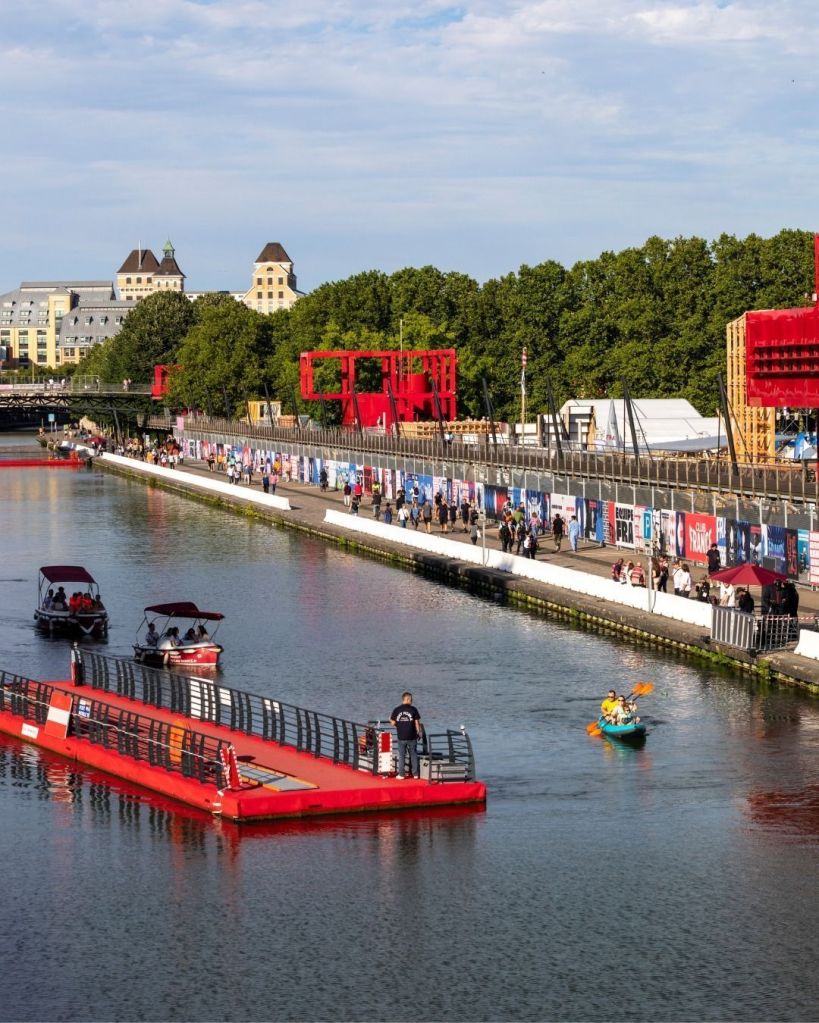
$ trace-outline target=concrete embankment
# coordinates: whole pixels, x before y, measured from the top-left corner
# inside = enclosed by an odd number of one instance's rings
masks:
[[[125,458],[106,455],[98,462],[107,470],[141,478],[155,485],[318,537],[487,598],[536,613],[557,616],[581,625],[698,658],[751,674],[757,679],[802,687],[819,695],[819,662],[784,650],[755,657],[738,650],[710,643],[706,605],[665,594],[652,594],[614,584],[608,576],[615,552],[592,547],[575,554],[568,552],[552,553],[548,543],[536,562],[500,553],[488,539],[486,554],[461,531],[438,537],[374,521],[368,508],[357,518],[346,513],[339,492],[324,493],[306,484],[291,482],[280,484],[276,495],[264,495],[260,486],[229,485],[203,467],[187,464],[173,471]]]

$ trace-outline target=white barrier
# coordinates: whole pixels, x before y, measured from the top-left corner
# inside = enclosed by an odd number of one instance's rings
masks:
[[[804,628],[800,628],[799,635],[799,640],[794,652],[799,655],[819,660],[819,632]]]
[[[290,511],[291,507],[288,498],[252,490],[245,485],[229,484],[217,478],[190,473],[184,473],[159,466],[145,463],[139,460],[111,454],[105,453],[99,456],[106,462],[154,477],[178,482],[183,481],[186,485],[206,492],[225,495],[237,500],[267,508]]]
[[[600,598],[612,604],[627,606],[708,629],[711,625],[711,605],[616,582],[611,579],[552,564],[504,553],[494,548],[483,548],[408,528],[385,524],[379,521],[328,509],[324,520],[328,524],[461,561],[470,562],[575,592]]]

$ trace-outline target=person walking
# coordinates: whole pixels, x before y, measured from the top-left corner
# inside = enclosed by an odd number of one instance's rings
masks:
[[[568,533],[569,535],[570,548],[572,552],[576,553],[578,548],[578,543],[580,532],[580,527],[578,522],[576,516],[572,516],[569,525]]]
[[[390,723],[396,728],[397,742],[396,780],[404,780],[407,754],[409,754],[411,772],[414,778],[418,779],[418,757],[416,744],[422,733],[422,725],[419,711],[413,704],[413,696],[408,690],[402,694],[402,703],[391,712]]]
[[[554,549],[555,553],[560,552],[564,533],[564,521],[559,512],[557,513],[553,519],[552,526],[553,537],[555,546]]]
[[[380,486],[376,490],[376,484],[373,485],[372,500],[372,504],[373,518],[377,520],[380,518],[381,500]]]
[[[349,508],[351,502],[352,488],[348,480],[344,482],[343,491],[343,503],[345,507]]]
[[[422,509],[422,518],[427,534],[431,533],[432,515],[432,507],[429,501],[425,499]]]
[[[466,495],[462,500],[460,507],[460,511],[463,528],[463,532],[467,534],[470,521],[470,503]]]
[[[264,494],[269,494],[270,484],[270,477],[266,469],[262,474],[261,481]]]

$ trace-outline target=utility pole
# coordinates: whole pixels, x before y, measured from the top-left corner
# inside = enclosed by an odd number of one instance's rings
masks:
[[[521,444],[525,444],[526,401],[526,383],[527,347],[522,348],[521,364],[522,368],[521,373]]]

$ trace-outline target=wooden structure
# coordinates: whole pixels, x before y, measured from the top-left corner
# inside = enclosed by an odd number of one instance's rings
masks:
[[[738,462],[751,464],[770,463],[775,460],[775,407],[751,406],[748,402],[747,355],[746,349],[748,312],[728,324],[726,329],[727,351],[727,393],[731,415],[731,423]]]
[[[756,464],[775,461],[775,408],[819,408],[819,234],[814,239],[814,265],[815,287],[813,305],[789,309],[749,311],[727,325],[727,394],[738,462]]]

